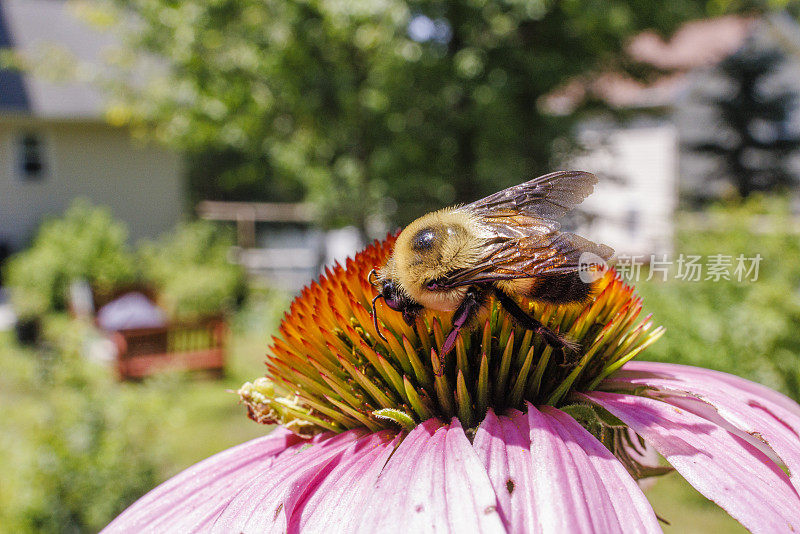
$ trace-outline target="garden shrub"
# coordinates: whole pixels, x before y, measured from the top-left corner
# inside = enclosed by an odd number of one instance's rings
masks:
[[[207,221],[196,221],[179,225],[174,231],[153,242],[143,243],[139,250],[144,278],[154,285],[159,296],[159,303],[174,319],[193,320],[226,312],[233,309],[245,294],[245,276],[242,267],[229,261],[229,249],[235,243],[228,229]]]
[[[788,202],[784,199],[756,197],[742,204],[717,205],[707,213],[708,229],[698,229],[684,223],[680,214],[675,255],[701,255],[704,259],[717,254],[735,257],[741,254],[748,258],[761,254],[757,281],[748,281],[708,279],[705,269],[700,281],[680,281],[671,276],[663,283],[657,274],[652,281],[639,281],[637,288],[644,300],[646,309],[654,314],[655,322],[666,326],[667,332],[660,341],[647,350],[646,359],[681,363],[722,370],[758,381],[780,390],[800,401],[800,270],[800,236],[793,230]]]
[[[164,441],[162,425],[170,397],[165,391],[139,388],[113,382],[105,370],[83,359],[77,352],[65,351],[49,354],[20,351],[0,336],[0,399],[15,409],[0,412],[0,468],[4,474],[0,492],[0,532],[90,533],[98,531],[127,506],[160,481],[165,458],[169,451],[161,445]]]
[[[20,316],[31,317],[66,309],[70,284],[77,280],[85,279],[101,302],[119,291],[134,284],[153,287],[160,303],[173,319],[192,320],[224,313],[240,302],[245,293],[245,276],[241,267],[228,261],[228,253],[235,240],[227,229],[206,221],[184,223],[155,242],[143,242],[136,255],[126,246],[127,232],[124,224],[114,220],[107,208],[91,206],[88,202],[79,199],[61,217],[47,221],[41,227],[30,248],[10,258],[3,273],[5,282],[11,289],[15,308]]]
[[[49,220],[42,224],[30,248],[10,258],[4,271],[5,281],[12,289],[12,298],[17,309],[24,315],[34,315],[56,310],[62,310],[67,307],[69,286],[75,280],[86,279],[97,294],[108,295],[118,288],[133,283],[136,278],[134,259],[126,244],[127,230],[124,224],[114,220],[107,208],[91,206],[86,200],[76,200],[62,217]]]

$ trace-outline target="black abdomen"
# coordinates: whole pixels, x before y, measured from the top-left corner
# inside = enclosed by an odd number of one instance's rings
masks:
[[[555,304],[562,304],[580,302],[585,302],[592,292],[592,284],[583,282],[580,278],[580,272],[576,272],[545,276],[538,278],[536,283],[528,296],[531,300],[535,300],[549,302]]]

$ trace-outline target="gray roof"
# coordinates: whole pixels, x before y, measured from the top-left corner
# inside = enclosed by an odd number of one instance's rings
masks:
[[[109,33],[102,33],[78,18],[68,2],[61,0],[1,0],[0,5],[0,47],[13,49],[26,56],[39,57],[55,46],[65,51],[83,66],[87,65],[102,69],[104,53],[118,45],[117,39]],[[98,119],[102,117],[104,102],[102,95],[87,82],[62,82],[44,79],[30,74],[0,70],[0,114],[15,114],[51,119]]]

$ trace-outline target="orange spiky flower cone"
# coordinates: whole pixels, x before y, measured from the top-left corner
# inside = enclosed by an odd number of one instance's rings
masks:
[[[247,384],[239,391],[251,417],[258,422],[283,424],[305,436],[324,430],[341,431],[362,426],[374,431],[383,428],[411,427],[434,416],[446,421],[455,416],[468,428],[480,423],[490,406],[496,411],[522,407],[526,404],[561,406],[568,403],[572,390],[593,390],[600,382],[664,333],[662,328],[651,329],[650,316],[636,324],[642,308],[641,299],[610,269],[602,275],[596,296],[586,305],[559,306],[536,303],[523,303],[538,321],[580,343],[580,353],[566,355],[554,350],[531,332],[515,325],[510,315],[494,301],[490,305],[491,313],[479,327],[460,335],[455,349],[446,359],[443,373],[437,355],[452,326],[449,313],[425,311],[413,326],[407,325],[400,314],[379,303],[377,309],[382,336],[375,331],[370,304],[377,291],[368,281],[369,271],[386,263],[395,240],[391,236],[382,242],[377,242],[345,263],[327,270],[319,280],[306,287],[287,312],[268,355],[266,378]]]

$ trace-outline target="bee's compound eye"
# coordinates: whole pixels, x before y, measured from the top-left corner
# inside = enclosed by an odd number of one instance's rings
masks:
[[[411,244],[413,249],[417,251],[422,251],[431,249],[433,247],[436,240],[436,232],[431,228],[424,228],[420,230],[413,236]]]
[[[398,310],[401,306],[398,296],[398,291],[395,283],[390,280],[385,281],[381,291],[383,298],[385,302],[388,307],[394,310]]]
[[[381,291],[384,298],[389,297],[394,295],[396,289],[395,284],[392,280],[386,280],[383,284]]]

